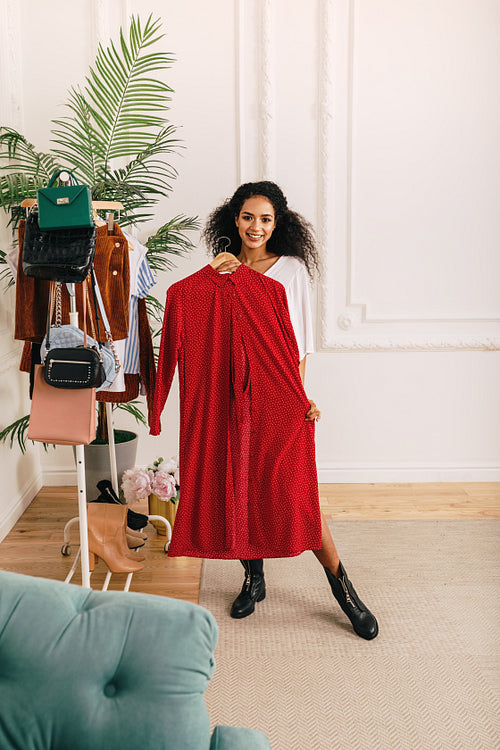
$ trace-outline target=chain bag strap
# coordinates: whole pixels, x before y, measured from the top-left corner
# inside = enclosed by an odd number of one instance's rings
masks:
[[[96,332],[94,326],[94,320],[90,312],[90,299],[88,293],[88,280],[87,282],[87,293],[83,300],[90,317],[90,325],[93,337],[89,336],[87,332],[71,324],[62,324],[62,284],[54,282],[51,286],[50,302],[47,332],[41,346],[41,361],[44,362],[49,351],[52,352],[56,349],[73,349],[82,348],[86,337],[87,347],[96,348],[104,369],[105,379],[96,390],[101,390],[112,384],[116,377],[116,364],[112,353],[102,342],[100,338],[96,338]],[[49,325],[53,315],[55,321]]]
[[[106,380],[102,355],[97,349],[95,341],[87,337],[87,284],[86,279],[83,283],[83,335],[83,343],[75,346],[51,348],[50,342],[52,307],[52,300],[49,307],[47,327],[46,346],[44,361],[44,378],[47,383],[57,388],[94,388],[100,386]],[[65,327],[61,326],[60,331]],[[92,343],[89,347],[90,340]]]

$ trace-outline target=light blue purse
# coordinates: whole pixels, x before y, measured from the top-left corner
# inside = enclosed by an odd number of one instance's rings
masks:
[[[61,283],[54,281],[55,290],[51,298],[49,316],[52,316],[52,297],[55,297],[55,325],[50,327],[50,349],[46,348],[46,336],[42,341],[40,354],[42,363],[44,363],[47,351],[54,349],[81,347],[84,343],[85,332],[74,325],[68,324],[62,325],[61,288]],[[97,392],[111,385],[114,381],[119,371],[121,366],[115,351],[113,342],[109,328],[109,324],[95,276],[92,269],[92,281],[94,286],[95,298],[98,302],[109,348],[87,334],[86,339],[86,347],[95,347],[102,359],[103,370],[105,374],[105,381],[95,390]]]

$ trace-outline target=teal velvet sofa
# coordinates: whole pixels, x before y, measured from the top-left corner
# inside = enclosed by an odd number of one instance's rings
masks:
[[[211,735],[204,694],[215,668],[213,653],[217,639],[217,624],[211,613],[200,606],[165,597],[123,592],[97,592],[56,581],[0,571],[0,750],[181,750],[270,750],[269,742],[262,733],[246,728],[217,726]]]

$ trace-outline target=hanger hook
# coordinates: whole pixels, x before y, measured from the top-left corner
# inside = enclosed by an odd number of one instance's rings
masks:
[[[227,243],[223,248],[218,251],[218,253],[223,252],[227,252],[231,244],[231,240],[229,237],[225,236],[220,236],[217,241],[219,243],[223,242],[221,241],[226,239]]]

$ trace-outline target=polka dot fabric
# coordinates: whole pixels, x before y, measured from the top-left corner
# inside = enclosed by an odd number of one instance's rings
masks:
[[[309,405],[299,374],[299,355],[288,311],[285,289],[282,284],[241,264],[232,274],[220,274],[209,265],[171,286],[167,295],[150,432],[154,435],[160,434],[160,418],[177,364],[179,369],[180,407],[180,441],[179,454],[181,495],[169,555],[232,559],[247,559],[295,556],[307,549],[319,549],[321,545],[321,524],[315,456],[314,423],[305,420]]]

